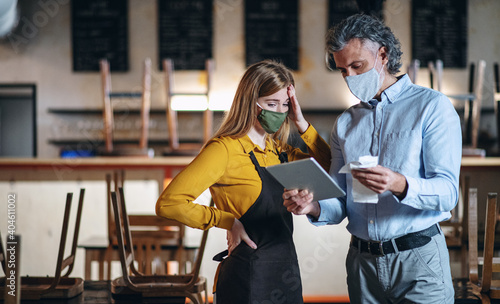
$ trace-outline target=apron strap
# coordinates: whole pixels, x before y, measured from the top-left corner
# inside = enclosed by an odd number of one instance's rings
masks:
[[[280,154],[278,150],[276,150],[277,153],[279,157],[280,162],[283,163],[287,163],[288,161],[288,156],[286,152],[281,152]]]
[[[213,261],[215,261],[220,262],[224,260],[224,258],[228,256],[228,250],[225,250],[217,254],[213,257]]]
[[[219,262],[223,261],[228,255],[228,250],[224,250],[213,257],[213,260]],[[252,150],[251,152],[250,150],[249,154],[252,161],[252,162],[258,172],[260,168],[262,168],[259,164]],[[289,162],[288,161],[288,157],[286,152],[282,152],[280,153],[276,148],[276,152],[278,155],[281,163]]]

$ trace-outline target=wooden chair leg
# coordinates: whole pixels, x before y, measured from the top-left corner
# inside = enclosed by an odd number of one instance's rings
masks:
[[[464,278],[468,277],[468,258],[467,245],[465,244],[464,243],[461,247],[460,252],[461,270],[461,277]]]
[[[107,262],[106,255],[106,251],[102,252],[101,251],[98,263],[98,274],[99,280],[104,280],[104,265],[106,260]]]
[[[470,180],[470,176],[466,175],[460,178],[460,185],[462,188],[463,197],[462,220],[461,230],[462,230],[461,244],[462,270],[461,268],[462,277],[468,277],[468,266],[467,249],[467,245],[469,237],[469,230],[468,226],[469,216],[469,196]]]
[[[136,245],[135,256],[136,260],[138,264],[138,268],[137,268],[139,272],[144,273],[144,266],[142,262],[144,259],[144,253],[143,249],[142,244],[134,244],[135,247]]]
[[[147,275],[151,275],[152,273],[152,247],[152,243],[148,241],[146,241],[145,244],[145,254],[143,262],[144,262],[145,266],[145,274]]]
[[[112,273],[112,265],[113,257],[112,259],[113,252],[113,248],[110,244],[106,250],[106,254],[105,252],[106,258],[106,264],[107,270],[105,278],[107,280],[111,280],[112,276],[111,271]]]
[[[84,279],[87,280],[91,280],[91,273],[92,253],[88,250],[86,250],[85,253],[85,262],[84,275]]]
[[[472,188],[469,192],[469,224],[468,228],[469,232],[469,249],[468,253],[469,263],[469,279],[473,286],[477,286],[479,282],[478,257],[478,239],[477,232],[478,234],[477,207],[477,188]]]
[[[162,260],[161,249],[159,245],[155,245],[155,246],[152,250],[152,257],[154,257],[152,261],[154,268],[153,266],[152,274],[166,274],[164,265],[162,262]]]
[[[481,296],[481,303],[484,304],[491,304],[491,300],[487,294],[482,293]]]

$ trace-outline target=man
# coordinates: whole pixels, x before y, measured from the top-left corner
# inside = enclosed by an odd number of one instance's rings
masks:
[[[342,74],[350,90],[361,102],[345,111],[335,122],[330,139],[332,154],[331,175],[347,193],[345,197],[315,202],[307,191],[288,190],[283,195],[287,209],[296,214],[307,214],[313,225],[337,224],[348,218],[347,228],[352,237],[346,261],[348,289],[351,303],[454,303],[454,294],[449,263],[449,255],[443,234],[437,223],[448,218],[458,199],[458,180],[461,157],[461,129],[458,116],[451,102],[442,93],[412,84],[407,75],[396,77],[401,65],[401,52],[399,42],[390,29],[377,19],[366,15],[354,15],[339,23],[334,29],[330,29],[327,36],[327,55],[333,57],[337,68]],[[338,172],[344,165],[358,160],[364,156],[378,156],[378,166],[352,171],[346,175]],[[372,191],[375,197],[375,203],[353,200],[353,193],[364,187]]]

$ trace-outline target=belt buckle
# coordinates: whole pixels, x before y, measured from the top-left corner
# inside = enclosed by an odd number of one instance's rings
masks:
[[[384,243],[380,241],[369,241],[368,244],[368,252],[373,255],[379,257],[383,256],[385,255],[382,244]],[[372,250],[372,244],[377,246],[373,247],[373,248],[377,248],[377,250]],[[379,252],[374,252],[377,251]]]

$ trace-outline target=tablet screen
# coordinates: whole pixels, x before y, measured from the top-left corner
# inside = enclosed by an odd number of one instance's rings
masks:
[[[306,189],[313,193],[314,201],[331,198],[345,196],[345,193],[324,169],[319,164],[312,156],[311,158],[299,160],[291,162],[265,167],[271,175],[278,180],[285,189]]]

